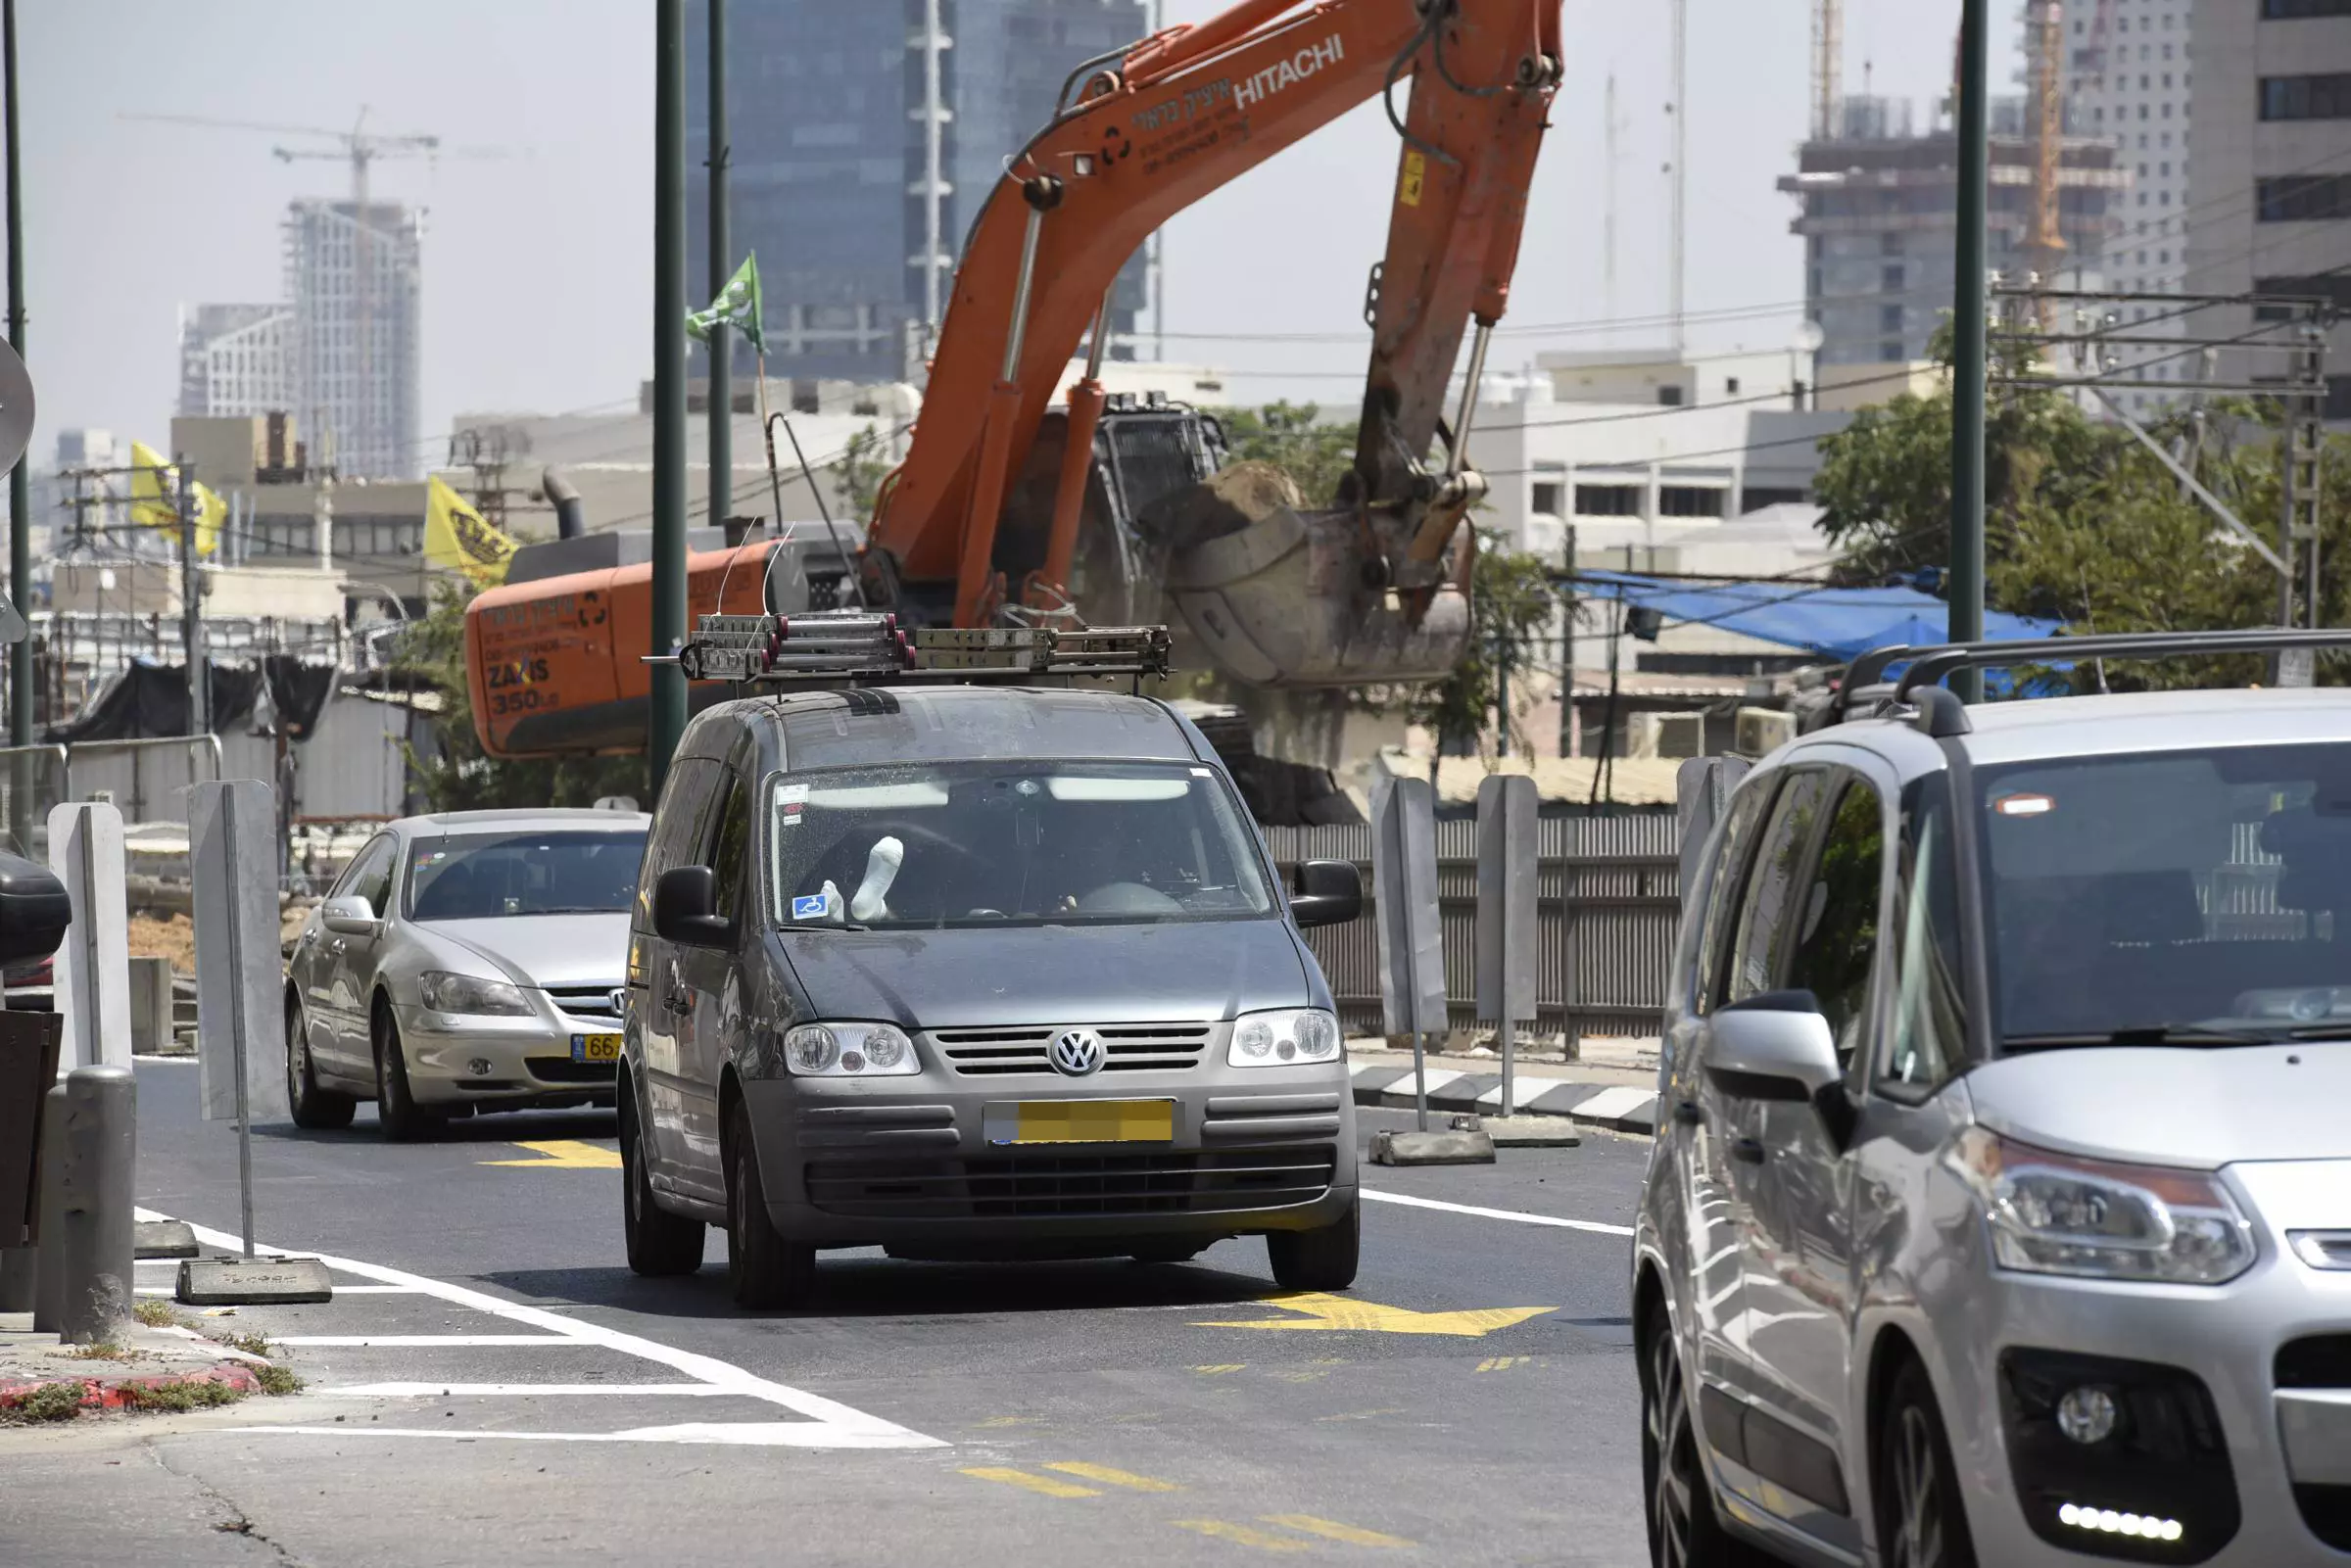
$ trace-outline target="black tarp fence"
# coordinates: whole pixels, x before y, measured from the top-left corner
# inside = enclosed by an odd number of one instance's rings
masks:
[[[270,653],[254,664],[228,665],[207,660],[214,733],[281,734],[297,741],[312,736],[341,673],[335,665]],[[141,659],[124,667],[74,719],[46,733],[43,742],[72,744],[86,741],[176,736],[191,734],[186,667]]]

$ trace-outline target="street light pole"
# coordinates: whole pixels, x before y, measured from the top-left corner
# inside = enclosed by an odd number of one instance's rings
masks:
[[[1985,461],[1987,301],[1986,220],[1988,157],[1988,0],[1963,0],[1955,109],[1958,146],[1957,229],[1955,253],[1952,461],[1947,636],[1952,642],[1978,641],[1983,635],[1985,553]],[[1981,671],[1954,671],[1949,684],[1964,702],[1982,699]]]
[[[684,109],[683,0],[655,0],[656,36],[653,391],[652,562],[650,653],[673,654],[684,639],[686,616],[686,478]],[[649,665],[648,776],[656,798],[683,730],[686,716],[685,675],[674,663]]]
[[[0,0],[0,31],[4,31],[0,71],[5,72],[6,255],[9,343],[22,359],[26,352],[19,138],[19,79],[15,0]],[[18,614],[29,624],[30,569],[28,536],[31,520],[26,457],[16,464],[9,477],[10,523],[9,591]],[[10,743],[16,747],[31,744],[33,724],[32,641],[29,637],[11,655],[8,699]]]
[[[715,302],[730,280],[732,271],[729,233],[729,148],[726,103],[726,0],[705,0],[707,30],[708,153],[707,164],[707,297]],[[732,512],[731,420],[732,416],[731,342],[727,325],[713,322],[706,344],[708,449],[708,521],[721,527]]]

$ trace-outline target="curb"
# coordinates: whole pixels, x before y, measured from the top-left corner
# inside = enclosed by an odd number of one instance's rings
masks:
[[[211,1367],[184,1373],[124,1377],[77,1377],[0,1381],[0,1412],[15,1411],[41,1389],[78,1386],[82,1391],[80,1408],[84,1410],[120,1410],[138,1407],[140,1392],[205,1384],[223,1384],[246,1396],[262,1393],[262,1384],[250,1366],[225,1360]]]
[[[1520,1072],[1513,1075],[1517,1114],[1561,1117],[1576,1124],[1655,1136],[1658,1097],[1654,1089],[1639,1085],[1604,1084]],[[1492,1116],[1500,1113],[1502,1075],[1431,1067],[1424,1073],[1430,1109]],[[1372,1064],[1350,1065],[1354,1102],[1359,1106],[1413,1110],[1415,1104],[1412,1069]]]

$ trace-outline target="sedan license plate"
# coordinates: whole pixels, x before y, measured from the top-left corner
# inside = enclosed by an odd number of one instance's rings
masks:
[[[1171,1100],[1073,1100],[993,1104],[984,1108],[984,1137],[990,1145],[1017,1145],[1173,1142],[1175,1103]]]
[[[617,1033],[595,1033],[591,1034],[572,1034],[571,1039],[571,1057],[574,1062],[588,1063],[619,1061],[623,1036]]]

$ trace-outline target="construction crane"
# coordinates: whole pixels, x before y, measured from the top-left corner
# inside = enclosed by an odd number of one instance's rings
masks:
[[[1832,140],[1839,136],[1843,89],[1843,0],[1813,0],[1811,15],[1810,60],[1811,134],[1814,140]]]
[[[2034,101],[2037,130],[2032,230],[2024,248],[2031,260],[2040,296],[2036,309],[2043,331],[2053,327],[2053,303],[2047,291],[2055,287],[2067,245],[2062,233],[2059,192],[2063,128],[2063,75],[2062,0],[2034,0],[2030,32],[2034,55]]]
[[[378,158],[436,157],[441,153],[441,138],[432,134],[370,132],[364,127],[369,109],[362,105],[351,129],[257,122],[179,115],[125,113],[120,119],[259,132],[289,137],[320,138],[341,144],[332,148],[274,146],[272,155],[285,164],[322,159],[348,163],[354,230],[354,335],[359,360],[355,386],[361,427],[371,427],[375,390],[371,371],[375,313],[372,238],[374,233],[369,205],[370,166]],[[495,154],[495,148],[468,151]]]
[[[1169,595],[1203,654],[1247,688],[1304,693],[1443,679],[1466,645],[1475,533],[1467,518],[1487,489],[1465,454],[1489,335],[1506,310],[1537,152],[1561,73],[1560,0],[1463,0],[1416,7],[1397,0],[1244,0],[1204,24],[1171,26],[1073,71],[1053,119],[1014,154],[971,223],[907,459],[884,481],[855,568],[858,600],[912,627],[1151,620]],[[1397,140],[1386,248],[1363,301],[1371,342],[1353,462],[1331,496],[1304,497],[1278,467],[1223,460],[1223,433],[1213,416],[1176,404],[1108,400],[1098,376],[1118,270],[1166,220],[1366,102],[1384,101]],[[467,608],[466,660],[478,736],[493,756],[642,749],[651,567],[633,565],[510,583],[478,595]],[[688,611],[766,612],[773,540],[688,557]],[[1226,238],[1272,264],[1294,265],[1318,222],[1304,212],[1291,222]],[[1051,404],[1080,343],[1091,356],[1063,408]],[[1465,376],[1450,422],[1444,404],[1466,338]]]

